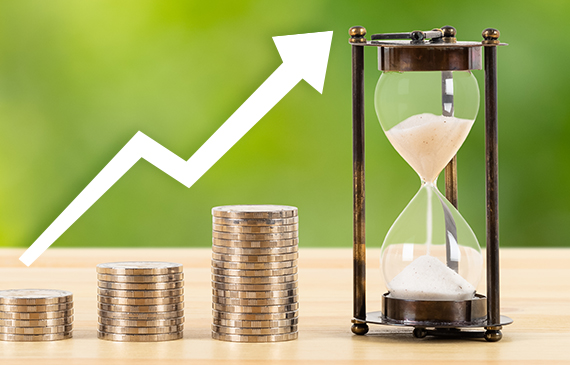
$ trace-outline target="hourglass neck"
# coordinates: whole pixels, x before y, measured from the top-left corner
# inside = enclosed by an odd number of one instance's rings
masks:
[[[420,176],[421,182],[421,187],[435,187],[437,183],[437,176],[435,180],[431,181],[431,182],[426,180]]]

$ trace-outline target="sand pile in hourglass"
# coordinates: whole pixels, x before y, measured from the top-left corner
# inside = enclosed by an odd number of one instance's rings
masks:
[[[450,116],[446,116],[424,113],[409,117],[386,132],[386,136],[397,151],[420,176],[427,182],[433,182],[446,165],[457,152],[469,133],[474,121]]]
[[[474,120],[424,113],[409,117],[386,132],[386,136],[397,151],[420,176],[428,185],[432,185],[439,174],[457,152],[467,136],[473,124]],[[413,261],[388,283],[391,295],[403,299],[430,299],[453,300],[468,299],[473,296],[475,289],[470,283],[435,257],[430,256],[428,251],[427,255],[420,256]],[[429,231],[432,211],[428,208],[427,225]],[[431,234],[428,232],[428,248],[431,243]],[[431,192],[431,186],[427,186],[429,200]]]

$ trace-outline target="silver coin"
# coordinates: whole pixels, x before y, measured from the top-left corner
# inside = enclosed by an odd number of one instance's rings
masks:
[[[180,317],[167,319],[145,320],[134,320],[124,319],[108,318],[99,316],[98,319],[98,323],[101,324],[110,326],[133,327],[154,327],[173,326],[182,324],[186,321],[184,317]]]
[[[298,224],[287,225],[273,226],[252,226],[222,225],[213,223],[212,230],[219,232],[234,233],[258,234],[277,233],[284,233],[298,231]]]
[[[224,218],[213,216],[213,224],[227,225],[240,226],[276,226],[289,225],[298,223],[298,216],[288,218],[270,219],[242,219]]]
[[[98,315],[102,318],[116,319],[125,320],[134,320],[138,321],[149,320],[159,320],[177,318],[185,316],[183,310],[174,311],[156,312],[117,312],[98,309]]]
[[[97,292],[98,294],[110,297],[129,298],[144,298],[148,299],[153,298],[174,297],[184,295],[184,289],[182,288],[177,289],[161,290],[125,290],[109,289],[97,288]]]
[[[215,317],[213,319],[213,324],[223,326],[229,327],[250,328],[268,328],[290,326],[298,324],[298,317],[288,319],[274,320],[258,320],[254,321],[250,320],[239,320],[223,319]]]
[[[98,309],[106,311],[135,313],[140,312],[164,312],[179,311],[184,308],[184,303],[171,304],[167,305],[115,305],[111,304],[97,303]]]
[[[158,275],[119,275],[101,274],[97,274],[97,279],[100,281],[120,283],[152,283],[169,282],[173,282],[180,281],[184,279],[184,273],[176,273],[178,274]]]
[[[5,341],[27,342],[48,341],[54,341],[59,340],[68,339],[72,337],[72,332],[65,332],[63,333],[50,334],[36,335],[29,335],[7,334],[0,334],[0,340]]]
[[[41,327],[58,326],[72,324],[74,320],[73,316],[66,317],[49,319],[23,320],[25,319],[0,319],[0,326],[23,327]]]
[[[263,291],[261,292],[274,291],[288,290],[297,289],[298,285],[297,281],[291,282],[282,283],[274,284],[238,284],[217,282],[213,281],[212,284],[212,288],[218,290],[243,291]]]
[[[289,334],[267,335],[241,335],[223,334],[215,332],[212,332],[212,338],[219,340],[233,342],[248,342],[252,343],[267,342],[279,342],[293,340],[298,338],[298,332],[288,333]]]
[[[101,303],[119,305],[132,305],[139,306],[159,305],[176,304],[185,301],[183,296],[170,297],[154,298],[133,298],[111,297],[98,295],[97,300]]]
[[[268,262],[248,262],[226,261],[215,260],[211,259],[211,266],[213,267],[226,269],[253,270],[260,270],[281,269],[295,267],[297,266],[297,260],[286,261]]]
[[[261,306],[231,305],[227,305],[215,303],[212,303],[212,309],[223,312],[238,313],[266,314],[269,313],[281,313],[293,311],[297,310],[299,307],[299,303],[294,303],[283,305],[267,305]]]
[[[171,333],[147,335],[119,334],[108,333],[97,331],[98,338],[105,340],[113,341],[128,342],[155,342],[173,340],[179,339],[183,338],[183,331]]]
[[[291,246],[270,248],[234,248],[222,246],[218,246],[214,244],[212,247],[212,251],[216,253],[222,254],[239,255],[260,255],[264,256],[267,255],[286,254],[298,252],[298,245]]]
[[[297,332],[298,328],[298,325],[293,325],[281,327],[263,328],[249,328],[233,327],[229,327],[212,324],[212,331],[222,334],[247,335],[271,335],[286,334],[290,333]]]
[[[74,309],[67,310],[58,311],[40,312],[6,312],[0,311],[0,319],[28,320],[37,320],[52,319],[69,317],[74,314]]]
[[[102,289],[123,290],[164,290],[179,289],[184,287],[184,281],[179,281],[166,282],[144,283],[120,283],[114,282],[98,281],[98,287]]]
[[[289,268],[282,269],[264,270],[246,270],[224,269],[212,267],[211,270],[212,274],[219,275],[227,276],[248,277],[257,277],[276,276],[291,275],[296,274],[298,270],[297,266]]]
[[[58,333],[71,332],[74,326],[70,324],[68,325],[55,326],[37,327],[20,327],[4,326],[0,326],[0,333],[5,334],[31,335],[55,334]]]
[[[212,237],[217,239],[234,240],[241,240],[260,241],[288,239],[298,238],[298,231],[287,232],[279,233],[261,233],[257,234],[243,233],[229,233],[214,231],[212,231]]]
[[[221,239],[214,237],[212,239],[212,243],[218,246],[237,248],[271,248],[293,246],[298,245],[300,239],[296,238],[288,239],[264,240],[243,240],[225,239]]]
[[[290,319],[297,318],[299,311],[297,310],[286,312],[264,313],[243,313],[229,312],[221,311],[213,309],[212,312],[213,318],[218,319],[228,320],[249,321],[270,321]]]
[[[143,335],[152,334],[150,335],[169,333],[179,332],[183,331],[184,326],[183,324],[170,326],[150,327],[138,327],[112,326],[108,325],[98,324],[98,331],[106,333],[121,334],[130,334]]]
[[[0,304],[7,305],[44,305],[64,303],[73,301],[73,295],[71,292],[63,290],[45,289],[10,289],[8,290],[0,290]]]
[[[216,217],[244,219],[270,219],[287,218],[297,216],[297,207],[278,205],[233,205],[231,206],[224,206],[214,207],[212,210],[212,215]]]
[[[255,306],[278,305],[286,305],[295,303],[299,300],[298,296],[287,297],[279,298],[257,299],[230,298],[226,297],[219,297],[214,295],[212,298],[213,303],[228,305],[247,306]]]
[[[219,297],[231,298],[252,299],[263,299],[280,298],[296,296],[298,295],[298,289],[283,290],[261,291],[246,291],[224,290],[220,290],[213,288],[212,290],[212,294]]]
[[[9,312],[24,312],[28,313],[33,312],[52,312],[56,311],[69,310],[73,308],[73,302],[68,302],[64,303],[53,304],[41,305],[0,305],[0,311]]]
[[[230,283],[239,284],[276,284],[297,281],[298,277],[298,274],[275,276],[248,277],[232,276],[228,276],[212,274],[211,277],[214,282]]]
[[[183,271],[183,265],[178,263],[154,261],[127,261],[125,262],[115,262],[99,264],[96,268],[98,273],[104,274],[121,275],[164,275],[180,273]]]
[[[220,254],[213,252],[212,255],[212,259],[217,260],[223,261],[240,262],[266,262],[289,261],[298,259],[298,252],[286,254],[278,255],[250,255],[248,256],[244,255],[240,255]]]

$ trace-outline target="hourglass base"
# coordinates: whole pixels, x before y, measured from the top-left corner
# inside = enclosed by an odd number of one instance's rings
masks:
[[[389,325],[394,326],[407,326],[414,327],[413,335],[417,338],[422,338],[429,335],[450,338],[483,338],[490,342],[498,341],[502,338],[501,327],[513,323],[511,318],[504,316],[500,316],[500,323],[488,323],[486,307],[487,302],[485,296],[478,294],[472,300],[450,301],[405,300],[392,298],[386,292],[383,296],[383,311],[367,313],[366,320],[353,320],[353,323]],[[486,331],[474,331],[470,329],[483,327]]]

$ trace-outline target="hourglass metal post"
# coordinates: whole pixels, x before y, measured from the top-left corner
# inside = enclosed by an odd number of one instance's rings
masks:
[[[456,30],[448,26],[426,32],[394,33],[372,35],[372,41],[367,41],[365,28],[358,26],[349,30],[352,53],[353,153],[353,260],[354,275],[352,332],[358,335],[367,334],[369,323],[388,325],[413,326],[415,338],[430,335],[463,338],[483,338],[492,342],[500,340],[502,326],[513,322],[510,318],[500,315],[499,288],[498,192],[497,87],[496,56],[496,46],[505,45],[498,42],[499,32],[493,28],[483,31],[484,42],[457,42],[455,38]],[[444,90],[446,81],[453,83],[452,71],[481,69],[481,50],[484,49],[485,91],[485,111],[487,230],[487,297],[477,294],[472,300],[444,301],[399,300],[390,298],[387,294],[382,295],[384,312],[366,312],[365,194],[364,105],[364,46],[373,46],[379,49],[379,69],[383,71],[441,71],[443,116],[453,117],[453,96],[446,96]],[[457,208],[457,161],[455,155],[445,168],[446,199]],[[448,267],[457,272],[457,268],[450,265],[449,247],[447,247]],[[462,331],[476,327],[484,327],[486,331]],[[411,42],[393,41],[410,38]]]

